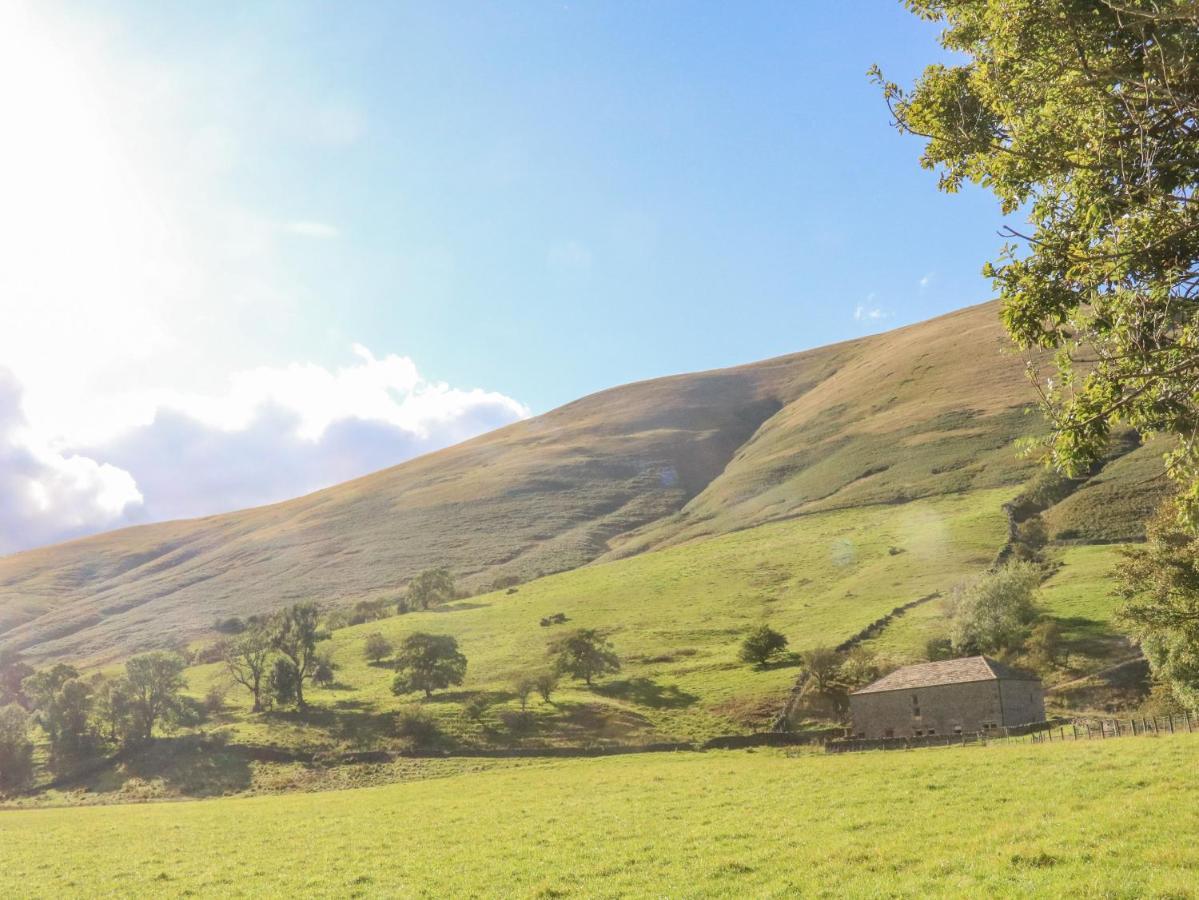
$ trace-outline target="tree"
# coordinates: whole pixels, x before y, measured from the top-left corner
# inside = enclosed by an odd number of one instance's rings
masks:
[[[272,635],[262,625],[257,625],[222,643],[221,658],[230,677],[249,691],[252,699],[252,712],[261,712],[263,708],[263,680],[267,675],[273,651]]]
[[[954,651],[960,654],[986,653],[1019,648],[1027,635],[1029,626],[1038,615],[1034,599],[1041,575],[1040,568],[1028,562],[1012,562],[965,585],[958,587],[950,603],[950,637]]]
[[[763,624],[752,629],[748,634],[741,645],[739,652],[739,660],[760,667],[764,666],[775,656],[783,651],[788,646],[788,639],[782,634]]]
[[[841,661],[838,674],[839,679],[849,692],[876,680],[882,672],[882,667],[879,660],[874,653],[865,647],[859,645],[852,648]]]
[[[286,706],[296,702],[296,687],[298,679],[295,667],[291,660],[285,657],[277,657],[274,661],[268,680],[267,687],[273,702],[279,706]]]
[[[29,725],[29,717],[25,710],[13,702],[0,707],[0,790],[21,788],[31,779],[33,764],[33,744],[28,735]]]
[[[463,682],[467,665],[467,658],[459,651],[457,641],[451,636],[417,632],[405,638],[396,656],[396,666],[398,673],[393,683],[393,693],[400,694],[416,691],[424,691],[426,698],[431,697],[433,691]]]
[[[22,690],[22,683],[25,679],[34,674],[34,669],[23,661],[20,654],[15,648],[3,647],[0,651],[0,706],[11,704],[27,705],[28,701]]]
[[[314,660],[312,670],[312,683],[325,687],[332,685],[335,681],[337,665],[328,654],[317,654]]]
[[[129,693],[130,725],[129,736],[135,744],[150,741],[155,726],[168,721],[181,710],[181,693],[185,685],[182,673],[185,667],[184,660],[176,653],[164,651],[154,651],[133,657],[126,662],[125,680]]]
[[[1060,625],[1054,620],[1047,617],[1037,622],[1032,628],[1026,642],[1026,648],[1030,655],[1043,666],[1051,666],[1057,664],[1062,651],[1062,639]]]
[[[408,609],[427,609],[455,599],[455,583],[452,575],[447,568],[437,568],[422,572],[411,581],[407,589],[407,609],[401,610],[402,613]]]
[[[110,678],[100,682],[95,691],[93,714],[103,738],[115,745],[131,741],[133,709],[132,693],[126,678]]]
[[[301,710],[307,708],[302,688],[305,681],[311,679],[316,658],[316,645],[318,637],[320,611],[318,604],[311,602],[302,602],[286,608],[275,617],[272,632],[272,644],[292,665],[294,672],[293,691],[297,707]]]
[[[827,694],[839,673],[841,658],[837,651],[828,647],[818,647],[804,651],[801,656],[805,668],[818,693]]]
[[[609,641],[595,629],[580,629],[556,639],[549,645],[548,652],[554,661],[555,669],[559,672],[584,681],[590,687],[594,678],[609,673],[620,672],[621,664]]]
[[[1157,680],[1168,685],[1176,699],[1193,711],[1199,712],[1199,536],[1179,526],[1176,512],[1168,503],[1148,525],[1146,544],[1125,550],[1117,570],[1119,592],[1123,600],[1118,616],[1134,638],[1139,642]]]
[[[516,677],[513,681],[512,686],[513,692],[516,696],[520,704],[522,712],[527,709],[528,700],[536,688],[536,682],[533,677],[526,675]]]
[[[553,694],[557,687],[558,683],[558,678],[555,672],[551,671],[546,671],[537,675],[535,679],[535,686],[537,691],[543,702],[549,703]]]
[[[36,719],[49,739],[52,756],[57,764],[72,761],[89,749],[91,705],[92,701],[90,686],[79,678],[79,672],[71,666],[59,663],[49,669],[40,671],[24,680],[23,689],[36,713]]]
[[[986,187],[998,197],[1003,215],[1027,211],[1032,233],[1006,229],[1010,242],[983,272],[993,278],[1003,302],[1003,321],[1019,347],[1057,352],[1057,375],[1042,382],[1034,354],[1028,362],[1051,424],[1048,459],[1066,474],[1083,473],[1102,451],[1114,427],[1123,422],[1145,433],[1163,432],[1180,438],[1166,465],[1184,491],[1178,510],[1193,525],[1199,513],[1199,218],[1199,143],[1194,136],[1199,113],[1199,6],[1192,0],[1022,0],[997,4],[969,0],[907,0],[916,15],[944,23],[940,43],[966,60],[954,65],[931,64],[908,92],[873,70],[900,131],[927,138],[921,165],[941,172],[940,189],[955,193],[966,180]]]
[[[366,637],[363,647],[363,655],[366,660],[373,663],[378,663],[392,655],[394,651],[394,646],[382,633],[374,632]]]

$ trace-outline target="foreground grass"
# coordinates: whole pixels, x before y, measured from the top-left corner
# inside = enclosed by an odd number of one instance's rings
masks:
[[[1199,734],[1075,744],[994,746],[835,756],[754,753],[662,754],[560,762],[380,788],[245,799],[0,813],[0,896],[36,897],[73,895],[238,896],[797,896],[1193,896],[1199,877],[1199,844],[1188,838],[1199,829],[1199,791],[1192,777],[1199,763]]]

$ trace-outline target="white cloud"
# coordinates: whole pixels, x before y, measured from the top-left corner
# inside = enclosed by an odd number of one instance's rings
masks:
[[[334,226],[323,222],[310,220],[298,220],[284,224],[284,230],[291,234],[306,237],[321,239],[332,239],[339,236],[339,230]]]
[[[872,322],[884,320],[890,317],[891,313],[876,305],[873,306],[876,296],[873,292],[867,296],[865,304],[860,304],[856,306],[853,313],[853,317],[856,321],[863,322]]]
[[[918,281],[918,287],[922,291],[928,288],[935,278],[935,273],[929,272],[922,276]]]
[[[21,388],[9,371],[0,369],[0,554],[101,529],[124,521],[141,507],[143,498],[130,474],[118,467],[78,454],[66,454],[52,450],[30,432],[21,408]]]
[[[123,403],[142,409],[143,422],[93,444],[60,443],[54,450],[30,432],[20,412],[20,389],[10,374],[0,381],[0,552],[8,552],[103,529],[139,522],[198,516],[286,499],[365,474],[466,439],[529,415],[527,407],[502,394],[477,389],[465,390],[424,379],[411,359],[391,354],[378,359],[366,347],[354,345],[355,363],[331,369],[311,364],[262,367],[232,375],[227,392],[215,396],[156,392],[125,397]]]

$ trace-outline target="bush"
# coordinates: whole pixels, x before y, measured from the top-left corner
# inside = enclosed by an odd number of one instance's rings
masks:
[[[752,629],[742,643],[739,652],[739,657],[742,661],[759,667],[764,666],[775,656],[786,648],[788,644],[788,640],[785,636],[763,624]]]
[[[529,698],[537,687],[536,680],[530,676],[519,676],[513,680],[512,689],[518,700],[523,711],[527,708]]]
[[[438,738],[439,730],[435,721],[429,714],[419,707],[409,707],[398,711],[396,719],[396,732],[398,736],[409,740],[418,746],[428,745]]]
[[[209,714],[215,714],[220,712],[225,708],[226,695],[226,691],[222,688],[218,686],[212,686],[206,693],[203,702],[204,711]]]
[[[1028,632],[1028,627],[1038,614],[1033,598],[1041,576],[1041,570],[1029,562],[1013,562],[956,589],[951,602],[951,640],[954,651],[960,654],[985,653],[1020,648]]]
[[[391,656],[394,651],[394,646],[382,633],[374,632],[366,637],[363,646],[363,656],[368,662],[377,663]]]
[[[568,617],[561,611],[550,616],[541,618],[539,623],[541,627],[547,627],[558,624],[563,624],[568,621]]]
[[[240,633],[246,629],[247,623],[239,617],[235,616],[224,619],[217,619],[213,625],[213,629],[219,633],[232,635]]]
[[[315,657],[313,662],[312,679],[315,684],[326,687],[334,683],[337,666],[327,654],[323,654]]]
[[[537,692],[544,703],[550,702],[552,696],[558,685],[558,677],[553,671],[547,671],[536,676],[535,681],[535,685]]]
[[[284,706],[294,703],[297,697],[298,673],[294,664],[288,658],[280,657],[275,660],[268,679],[268,691],[273,700],[277,705]]]
[[[491,705],[490,697],[484,693],[476,693],[467,699],[463,707],[463,712],[467,719],[477,722],[481,721],[484,715]]]

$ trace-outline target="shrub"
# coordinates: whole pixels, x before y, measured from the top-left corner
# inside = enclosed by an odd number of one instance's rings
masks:
[[[552,671],[547,671],[536,676],[535,681],[535,685],[537,692],[544,703],[550,702],[552,696],[558,685],[558,676]]]
[[[382,633],[374,632],[366,637],[363,646],[363,655],[366,660],[373,663],[377,663],[391,656],[394,651],[394,646]]]
[[[463,712],[467,719],[477,722],[480,722],[491,704],[491,699],[487,694],[479,692],[472,695],[465,703],[463,707]]]
[[[418,746],[430,744],[439,736],[439,731],[435,721],[429,714],[419,707],[409,707],[398,711],[396,718],[396,733],[401,737],[406,738]]]
[[[327,654],[321,654],[314,658],[312,670],[312,680],[315,684],[326,687],[334,683],[337,666]]]
[[[512,685],[512,689],[518,700],[522,710],[527,709],[528,700],[536,688],[536,680],[532,677],[526,675],[522,675],[514,679]]]
[[[277,705],[284,706],[294,703],[296,699],[296,688],[298,681],[296,668],[290,660],[284,657],[275,658],[268,680],[268,689],[273,700]]]
[[[1033,597],[1042,573],[1038,567],[1028,562],[1013,562],[956,589],[951,602],[951,640],[955,653],[985,653],[1020,647],[1037,612]]]
[[[218,713],[224,709],[226,697],[226,691],[221,687],[217,686],[213,686],[206,692],[203,703],[204,711],[209,714],[213,714]]]

